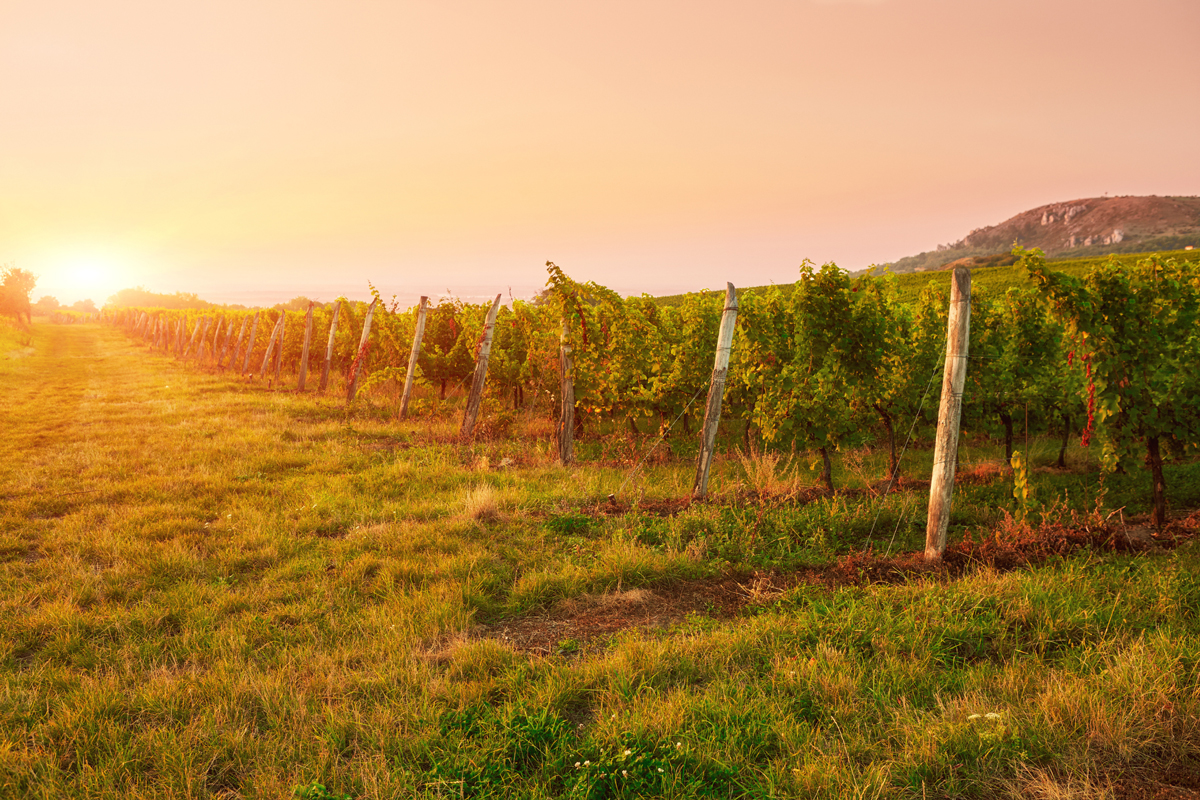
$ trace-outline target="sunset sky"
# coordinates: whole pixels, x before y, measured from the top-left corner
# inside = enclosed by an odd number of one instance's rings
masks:
[[[926,250],[1040,204],[1108,194],[1200,195],[1200,3],[1195,0],[803,0],[703,2],[527,0],[406,2],[0,0],[0,260],[40,275],[33,295],[102,302],[117,289],[138,284],[159,292],[192,291],[216,302],[276,302],[296,295],[365,297],[369,280],[385,294],[531,292],[545,284],[547,259],[574,276],[633,294],[794,281],[803,258],[856,269]]]

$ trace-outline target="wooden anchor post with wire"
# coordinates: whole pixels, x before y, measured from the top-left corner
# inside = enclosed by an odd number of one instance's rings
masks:
[[[309,364],[311,337],[312,338],[314,303],[310,301],[308,307],[305,322],[305,326],[301,357],[299,365],[299,370],[297,392],[304,392]]]
[[[414,335],[398,417],[401,421],[406,417],[415,376],[415,371],[420,354],[426,320],[429,298],[421,295],[420,299]]]
[[[940,561],[945,550],[955,474],[962,402],[967,366],[969,343],[971,276],[969,268],[957,267],[953,274],[949,313],[946,357],[937,428],[927,524],[925,561]]]
[[[477,421],[486,379],[488,363],[498,311],[501,301],[502,295],[498,293],[487,314],[484,329],[481,337],[472,386],[468,399],[459,435],[465,438],[471,436]]]
[[[727,293],[719,331],[713,372],[709,389],[704,422],[701,433],[701,444],[692,496],[696,500],[703,500],[707,495],[709,472],[715,449],[715,441],[719,422],[725,382],[738,310],[736,291],[732,283],[727,283]]]
[[[571,357],[572,351],[568,338],[569,328],[567,318],[564,312],[560,342],[560,388],[561,406],[557,430],[557,444],[560,463],[565,466],[574,463],[573,438],[575,407],[575,398]]]
[[[318,391],[322,393],[326,390],[328,382],[334,350],[339,316],[342,301],[338,300],[334,303],[326,353]]]
[[[358,389],[359,381],[369,345],[369,338],[373,314],[378,302],[378,296],[372,300],[367,310],[364,321],[360,342],[355,359],[351,366],[351,373],[348,377],[348,383],[346,401],[348,407],[355,399]]]

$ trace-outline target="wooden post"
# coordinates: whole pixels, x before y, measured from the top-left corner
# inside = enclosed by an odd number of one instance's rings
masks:
[[[278,387],[282,362],[286,331],[286,310],[282,310],[279,324],[279,331],[278,344],[275,356],[274,369],[274,378],[272,384],[273,387]]]
[[[502,295],[498,293],[487,314],[479,348],[472,385],[459,434],[467,438],[472,434],[476,424],[486,378],[487,368],[497,315]]]
[[[197,331],[192,335],[196,342],[195,350],[192,353],[191,357],[193,361],[199,361],[201,360],[208,327],[210,323],[210,319],[206,314],[201,320],[197,327]],[[190,345],[189,351],[193,350]]]
[[[419,305],[415,331],[409,359],[398,418],[402,420],[406,417],[415,375],[415,371],[420,352],[426,320],[427,309],[429,297],[421,295]]]
[[[214,363],[216,362],[220,353],[221,334],[226,321],[224,317],[215,317],[216,321],[216,326],[214,332],[211,353],[211,357]]]
[[[249,367],[250,359],[254,344],[259,319],[261,312],[255,312],[252,322],[250,334],[241,370],[239,374],[244,376],[247,372]]]
[[[327,387],[334,347],[340,309],[341,304],[340,300],[334,302],[334,307],[327,347],[321,379],[319,385],[319,392],[324,392]]]
[[[346,401],[347,405],[352,403],[357,393],[359,380],[369,345],[369,336],[372,318],[378,299],[374,298],[368,308],[364,321],[363,329],[357,354],[352,364],[348,382]]]
[[[971,273],[966,267],[957,267],[953,274],[948,324],[947,348],[936,438],[927,523],[925,557],[926,561],[940,561],[945,548],[955,473],[963,389],[965,384],[969,344]]]
[[[560,385],[561,407],[557,431],[556,430],[560,464],[567,465],[574,463],[573,440],[575,402],[571,354],[573,349],[569,346],[567,318],[563,319],[560,343]]]
[[[186,332],[187,328],[186,323],[186,316],[181,316],[179,323],[178,334],[176,339],[175,354],[177,358],[180,358],[184,352],[184,340],[186,336]]]
[[[310,302],[307,312],[305,324],[305,329],[302,349],[302,353],[299,366],[298,391],[304,392],[308,367],[309,356],[312,331],[314,303]]]
[[[237,362],[241,345],[249,319],[249,314],[243,317],[243,320],[236,341],[233,346],[232,358],[226,363],[226,367],[235,365]],[[226,355],[229,355],[231,341],[231,337],[227,337],[222,355],[221,361],[224,361]],[[219,360],[218,367],[222,366]]]
[[[273,355],[276,341],[284,318],[283,311],[274,326],[265,352],[264,357],[260,371],[260,378],[265,377],[268,368],[271,362],[271,356]]]
[[[701,432],[701,441],[692,496],[696,500],[702,500],[707,496],[708,481],[720,416],[724,389],[738,309],[736,290],[732,283],[727,283],[727,292],[720,325],[713,370],[707,400],[705,417]]]

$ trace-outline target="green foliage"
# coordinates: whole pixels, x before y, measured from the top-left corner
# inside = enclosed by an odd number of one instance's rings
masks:
[[[293,796],[305,800],[354,800],[350,794],[339,794],[328,790],[326,786],[315,780],[308,785],[296,787],[293,792]]]
[[[1028,465],[1025,458],[1020,451],[1014,451],[1010,461],[1013,472],[1014,483],[1013,496],[1017,505],[1016,518],[1021,521],[1026,520],[1034,502],[1034,488],[1029,479]]]
[[[1149,257],[1132,268],[1118,264],[1115,259],[1094,268],[1082,279],[1050,271],[1039,251],[1017,251],[1026,270],[1067,332],[1074,358],[1085,373],[1089,431],[1094,425],[1099,435],[1107,468],[1113,469],[1144,445],[1155,483],[1156,513],[1160,525],[1165,511],[1159,442],[1172,441],[1185,451],[1200,445],[1200,332],[1200,264]]]

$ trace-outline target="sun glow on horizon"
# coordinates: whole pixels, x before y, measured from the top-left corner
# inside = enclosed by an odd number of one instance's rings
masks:
[[[122,258],[112,254],[94,251],[72,251],[47,259],[41,269],[34,268],[35,273],[40,273],[38,284],[34,291],[34,299],[44,295],[51,295],[66,306],[80,300],[91,299],[99,308],[119,290],[133,285],[132,271]]]

